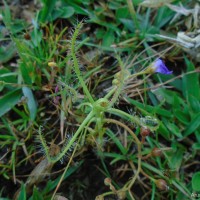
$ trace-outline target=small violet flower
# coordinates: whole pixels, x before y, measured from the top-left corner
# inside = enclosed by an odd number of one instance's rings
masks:
[[[55,96],[53,100],[56,106],[57,105],[59,104],[60,96]],[[59,92],[59,87],[58,84],[55,88],[55,94]]]
[[[169,71],[162,60],[160,59],[155,60],[150,66],[149,65],[148,72],[153,73],[169,74],[172,74],[172,71]]]

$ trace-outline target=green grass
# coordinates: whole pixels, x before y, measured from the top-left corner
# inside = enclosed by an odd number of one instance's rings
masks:
[[[194,31],[194,27],[185,27],[185,17],[175,18],[176,13],[166,6],[152,0],[152,5],[140,6],[141,1],[120,0],[116,1],[71,1],[65,0],[55,1],[41,0],[42,7],[37,10],[31,24],[22,19],[15,18],[10,5],[4,2],[4,7],[1,11],[3,19],[2,30],[0,37],[1,46],[0,90],[1,94],[0,101],[0,174],[1,178],[0,189],[0,198],[5,199],[57,199],[61,198],[76,199],[94,199],[98,200],[107,199],[161,199],[191,199],[200,196],[199,179],[200,168],[199,161],[200,139],[200,106],[199,73],[198,62],[185,53],[184,49],[159,38],[157,34],[177,37],[178,29],[187,28],[188,33]],[[158,58],[162,58],[173,73],[169,75],[152,73],[151,64]],[[172,3],[177,6],[182,2],[184,7],[191,7],[190,1],[178,1]]]

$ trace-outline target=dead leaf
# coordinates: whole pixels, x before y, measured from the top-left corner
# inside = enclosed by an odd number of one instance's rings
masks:
[[[194,27],[196,28],[200,28],[200,22],[199,24],[200,16],[200,8],[199,4],[195,4],[193,15],[194,21]]]
[[[187,9],[182,6],[182,4],[179,6],[174,5],[170,4],[166,4],[170,9],[176,12],[185,16],[187,16],[193,13],[194,11],[194,9]]]
[[[57,194],[54,198],[54,200],[70,200],[65,197],[58,195]]]
[[[141,6],[153,8],[158,8],[162,6],[166,6],[165,5],[170,3],[174,1],[175,0],[146,0],[141,3],[140,4]]]

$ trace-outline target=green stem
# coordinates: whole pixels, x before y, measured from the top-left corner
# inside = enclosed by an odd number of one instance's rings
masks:
[[[133,78],[140,75],[150,74],[145,70],[142,71],[137,73],[135,73],[129,76],[129,79]],[[147,78],[149,77],[148,75]]]
[[[98,196],[100,200],[101,199],[105,199],[103,197],[114,194],[114,192],[112,191],[108,191],[110,192],[106,192]]]
[[[108,112],[116,115],[120,115],[121,116],[122,115],[127,118],[132,122],[138,124],[140,124],[140,119],[138,117],[134,116],[131,115],[121,110],[113,108],[110,108],[106,111]]]
[[[56,188],[51,198],[51,200],[56,199],[54,198],[56,193],[60,186],[62,181],[63,181],[65,175],[67,171],[68,170],[74,156],[77,148],[77,144],[75,148],[73,151],[72,155],[71,155],[68,163],[62,175]]]
[[[155,194],[156,186],[154,182],[153,181],[152,188],[151,200],[154,200],[155,198]]]
[[[120,76],[118,80],[119,82],[119,84],[118,84],[114,94],[111,100],[110,101],[109,107],[111,108],[115,103],[119,97],[119,96],[121,93],[124,85],[125,79],[125,72],[124,65],[120,57],[118,56],[117,55],[117,59],[119,63],[121,69],[120,74]]]
[[[94,101],[84,81],[81,75],[81,73],[79,67],[78,61],[76,57],[75,50],[75,46],[76,40],[78,36],[80,30],[82,26],[82,22],[78,24],[76,28],[72,37],[71,46],[71,53],[74,64],[74,69],[77,76],[80,82],[84,92],[88,98],[90,102],[90,103],[94,103]]]
[[[106,123],[113,123],[118,125],[124,128],[134,139],[136,144],[137,144],[138,154],[138,166],[137,171],[134,176],[132,180],[126,184],[124,185],[123,190],[127,190],[130,191],[131,189],[141,170],[141,159],[142,155],[141,150],[141,143],[138,138],[130,128],[124,124],[119,121],[112,119],[107,118],[105,119]]]
[[[47,157],[50,162],[56,162],[62,158],[67,152],[69,149],[73,144],[82,130],[84,129],[87,123],[91,120],[94,115],[93,111],[91,111],[82,123],[78,129],[69,142],[62,152],[57,156],[52,158],[52,157],[49,156],[49,154],[47,154]]]
[[[109,92],[109,93],[104,96],[105,99],[109,99],[113,94],[116,90],[117,88],[118,87],[113,87]]]

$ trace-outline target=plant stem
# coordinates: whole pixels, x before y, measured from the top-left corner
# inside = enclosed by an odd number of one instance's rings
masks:
[[[91,111],[79,127],[78,129],[69,142],[62,152],[57,156],[52,158],[52,157],[49,156],[49,154],[47,154],[48,160],[51,162],[56,162],[62,158],[67,152],[68,150],[73,144],[82,130],[84,129],[87,124],[92,118],[94,115],[93,111]]]
[[[140,119],[138,118],[139,117],[133,116],[121,110],[119,110],[114,108],[110,108],[106,111],[108,112],[117,115],[115,114],[120,115],[124,115],[122,116],[129,118],[127,119],[131,120],[131,122],[138,124],[140,124]]]
[[[133,78],[140,75],[148,74],[148,76],[144,78],[147,79],[150,75],[152,74],[150,74],[145,70],[143,70],[143,71],[135,73],[129,76],[129,79]]]
[[[75,148],[76,149],[74,149],[72,154],[66,167],[61,177],[55,190],[51,198],[51,200],[53,200],[57,191],[59,188],[61,184],[61,183],[63,180],[66,173],[69,168],[70,164],[71,163],[77,148],[77,144]]]
[[[94,103],[94,101],[84,81],[81,75],[81,73],[79,67],[78,61],[76,57],[75,50],[75,46],[76,40],[78,36],[80,30],[82,26],[82,22],[80,22],[77,26],[72,37],[71,44],[71,53],[74,64],[74,69],[77,76],[80,82],[84,92],[86,95],[90,102],[90,103]]]
[[[118,84],[114,94],[111,100],[110,101],[109,107],[111,108],[116,102],[119,97],[119,95],[120,95],[124,85],[125,77],[125,70],[124,65],[120,57],[120,56],[117,55],[117,59],[121,69],[118,81],[119,81],[119,84]]]
[[[105,99],[109,99],[113,94],[116,90],[117,88],[118,87],[114,87],[108,92],[109,93],[104,96]]]
[[[113,119],[107,118],[105,120],[106,123],[113,123],[118,125],[122,127],[130,133],[130,134],[134,139],[137,145],[138,153],[138,166],[137,171],[135,175],[128,185],[127,187],[125,183],[124,188],[125,189],[126,189],[130,191],[131,188],[139,174],[141,169],[141,156],[142,158],[141,149],[141,143],[137,137],[131,129],[127,126],[119,121]]]

